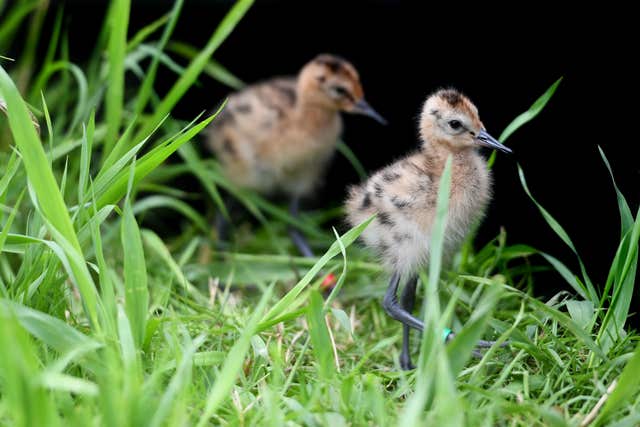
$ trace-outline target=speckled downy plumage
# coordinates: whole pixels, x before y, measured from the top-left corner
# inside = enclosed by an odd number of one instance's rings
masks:
[[[349,62],[336,56],[324,54],[318,56],[303,67],[297,77],[280,77],[256,84],[230,96],[227,104],[219,120],[213,122],[208,137],[208,145],[216,154],[228,178],[238,186],[251,189],[264,194],[283,193],[292,197],[308,196],[322,181],[323,173],[333,154],[343,127],[340,112],[365,114],[383,120],[364,100],[364,94],[357,71]]]
[[[376,251],[387,268],[394,273],[388,294],[385,300],[385,308],[391,315],[404,323],[408,341],[408,326],[422,329],[422,322],[415,318],[409,319],[415,293],[415,273],[428,262],[431,231],[436,212],[436,205],[439,183],[447,158],[452,157],[450,197],[444,246],[445,257],[449,257],[457,250],[474,223],[483,216],[491,195],[491,176],[484,159],[478,151],[480,146],[487,146],[508,152],[510,151],[486,132],[475,107],[469,99],[455,89],[443,89],[429,96],[424,104],[420,119],[421,146],[419,150],[374,173],[364,184],[352,188],[346,204],[347,217],[350,224],[355,226],[376,213],[376,218],[361,235],[366,245]],[[407,296],[410,307],[401,308],[405,313],[398,313],[396,294],[399,277],[409,278],[407,286],[414,295]],[[401,363],[404,368],[409,368],[411,364],[405,342]]]
[[[227,178],[237,186],[250,189],[265,195],[283,194],[291,198],[291,213],[297,216],[299,200],[312,194],[323,181],[324,173],[335,151],[343,126],[340,112],[364,114],[384,123],[384,119],[367,104],[358,72],[348,61],[334,55],[322,54],[307,63],[295,77],[279,77],[250,86],[228,98],[228,102],[220,117],[211,124],[208,135],[208,146],[216,155]],[[312,252],[304,238],[297,230],[291,229],[290,233],[294,242],[304,256],[313,256]]]

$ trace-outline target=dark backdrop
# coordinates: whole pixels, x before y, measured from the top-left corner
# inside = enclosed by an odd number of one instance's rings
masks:
[[[485,5],[471,7],[455,2],[288,0],[258,0],[214,57],[247,83],[276,74],[292,74],[319,52],[334,52],[351,60],[359,70],[369,102],[390,121],[386,128],[362,117],[346,117],[345,140],[369,170],[374,170],[416,147],[416,118],[425,96],[438,87],[452,85],[466,92],[478,106],[486,127],[495,136],[561,75],[565,79],[544,112],[509,138],[514,156],[499,155],[495,168],[495,198],[478,237],[482,242],[494,237],[502,226],[507,230],[509,243],[526,243],[557,256],[578,272],[574,257],[548,227],[524,193],[517,178],[516,161],[523,166],[531,191],[568,231],[596,283],[603,283],[619,239],[619,220],[614,190],[596,147],[600,145],[609,158],[620,187],[628,199],[635,214],[639,202],[637,151],[637,66],[632,62],[634,31],[629,10],[611,8],[563,10],[559,5],[517,3],[492,10]],[[72,57],[81,60],[90,51],[104,16],[105,1],[66,0]],[[231,1],[187,0],[174,37],[202,47],[230,5]],[[204,76],[201,87],[194,87],[174,112],[177,117],[189,119],[201,111],[216,106],[228,90]],[[338,155],[318,203],[338,204],[344,195],[345,186],[358,178],[346,161]],[[133,1],[131,32],[169,10],[171,0]],[[549,295],[567,286],[556,274],[543,274],[536,282],[536,293]],[[162,72],[159,88],[166,91],[175,77]]]

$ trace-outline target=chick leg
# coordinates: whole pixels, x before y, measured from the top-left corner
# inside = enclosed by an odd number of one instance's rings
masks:
[[[215,228],[218,241],[219,242],[228,240],[229,228],[229,222],[224,216],[221,211],[217,210],[215,217]]]
[[[424,330],[424,323],[415,317],[400,305],[397,298],[397,291],[400,279],[400,275],[398,272],[394,272],[391,277],[389,285],[382,304],[384,309],[390,317],[401,322],[405,326],[422,331]]]
[[[400,321],[403,325],[403,349],[401,355],[401,368],[408,369],[403,365],[403,356],[405,352],[405,345],[408,353],[408,336],[409,327],[420,331],[424,331],[424,323],[420,320],[412,315],[404,303],[405,297],[403,292],[403,304],[398,304],[397,293],[400,277],[399,272],[394,272],[390,280],[389,286],[383,300],[383,307],[387,313],[394,319]],[[405,293],[412,292],[415,302],[415,292],[416,280],[412,279],[405,288]],[[479,340],[475,348],[485,348],[490,347],[496,342]],[[455,334],[451,332],[447,336],[446,341],[452,340]],[[472,355],[479,357],[482,355],[478,350],[474,350]],[[507,346],[508,342],[501,344],[501,347]],[[413,283],[413,289],[409,288]],[[408,293],[405,298],[409,298]]]
[[[401,297],[400,303],[401,307],[411,314],[415,305],[415,301],[418,278],[415,276],[410,278],[405,285]],[[410,327],[403,323],[403,336],[402,351],[400,355],[400,365],[403,370],[411,370],[415,368],[411,361],[410,348]]]
[[[220,209],[217,209],[214,224],[216,232],[218,245],[220,248],[224,247],[224,242],[228,241],[230,234],[230,229],[232,226],[228,220],[223,214]],[[223,198],[223,202],[229,214],[234,211],[237,206],[234,198],[228,196]]]
[[[293,226],[289,226],[288,231],[290,237],[294,244],[300,252],[304,257],[314,257],[314,254],[305,238],[299,230]],[[289,210],[291,215],[295,218],[299,218],[299,205],[300,201],[299,197],[295,196],[291,199]]]

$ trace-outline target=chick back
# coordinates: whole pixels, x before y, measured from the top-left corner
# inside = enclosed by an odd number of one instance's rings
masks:
[[[331,157],[341,129],[340,117],[336,113],[332,123],[316,126],[312,117],[307,120],[299,120],[297,106],[296,77],[280,77],[256,84],[230,96],[221,116],[213,122],[208,135],[208,145],[220,162],[226,176],[236,185],[266,194],[281,192],[291,195],[303,196],[312,191],[318,183]]]

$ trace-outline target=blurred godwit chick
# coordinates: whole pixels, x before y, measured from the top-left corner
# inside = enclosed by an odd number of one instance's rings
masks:
[[[443,253],[450,256],[456,251],[475,221],[482,217],[491,196],[491,176],[484,159],[478,151],[481,145],[508,153],[512,151],[487,133],[479,118],[477,109],[470,100],[455,89],[442,89],[428,97],[422,109],[419,127],[422,145],[418,151],[380,170],[364,183],[351,189],[346,205],[348,220],[354,227],[375,213],[377,217],[362,234],[365,244],[379,254],[384,264],[392,273],[389,286],[382,305],[391,317],[403,323],[403,343],[400,361],[402,369],[412,369],[409,347],[409,328],[423,330],[424,323],[411,314],[414,306],[417,281],[417,271],[427,263],[430,251],[429,245],[432,226],[436,212],[436,205],[439,182],[448,156],[452,156],[450,199]],[[398,304],[397,291],[401,277],[408,280]],[[492,342],[480,341],[478,347],[490,346]]]
[[[220,118],[211,125],[207,143],[221,163],[225,176],[237,186],[250,189],[265,195],[282,193],[289,197],[291,215],[297,216],[300,199],[311,194],[322,182],[324,172],[333,154],[342,129],[341,112],[364,114],[384,124],[384,120],[365,100],[358,73],[348,61],[333,55],[323,54],[318,56],[304,66],[297,77],[280,77],[253,85],[229,97],[227,105]],[[292,227],[289,231],[293,241],[304,256],[314,256],[302,235]]]

